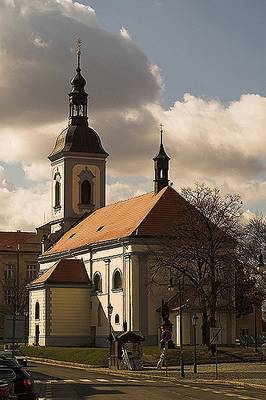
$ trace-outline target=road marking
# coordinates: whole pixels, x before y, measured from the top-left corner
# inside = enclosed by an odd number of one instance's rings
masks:
[[[156,381],[152,380],[145,380],[145,382],[154,383],[156,383]]]
[[[91,382],[91,380],[89,379],[81,379],[78,381],[83,382]]]
[[[141,382],[139,380],[133,379],[128,379],[129,382]]]
[[[125,380],[117,379],[112,379],[113,381],[118,382],[125,382]]]
[[[235,397],[236,395],[232,393],[224,393],[225,396],[231,397]],[[219,392],[217,393],[221,393],[223,392]],[[215,392],[214,391],[214,393],[215,393]]]
[[[75,383],[75,380],[68,379],[64,379],[64,382],[71,383]],[[58,381],[57,380],[57,382],[58,382]]]
[[[258,398],[250,397],[246,396],[238,395],[238,398],[244,400],[260,400]]]
[[[103,382],[108,382],[108,380],[106,379],[96,379],[96,381]]]
[[[207,391],[212,391],[212,389],[208,388],[203,388],[200,390]]]

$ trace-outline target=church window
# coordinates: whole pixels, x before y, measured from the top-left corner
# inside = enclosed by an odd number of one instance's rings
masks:
[[[55,184],[55,207],[59,207],[60,205],[60,183],[57,181]]]
[[[117,270],[114,271],[113,276],[113,288],[114,290],[121,289],[122,289],[122,278],[121,271],[117,269]]]
[[[59,208],[61,205],[61,177],[59,173],[57,172],[54,177],[55,183],[55,193],[54,204],[54,208]]]
[[[97,317],[97,326],[100,327],[102,326],[102,322],[103,312],[101,303],[98,304]]]
[[[119,324],[120,320],[119,316],[117,313],[115,316],[115,324]]]
[[[40,319],[40,306],[38,300],[35,305],[35,318],[36,320]]]
[[[163,169],[161,169],[160,172],[160,178],[163,178]]]
[[[94,291],[97,292],[101,292],[102,290],[102,281],[101,274],[98,272],[97,271],[94,275],[93,282]]]
[[[84,180],[81,185],[81,203],[84,204],[91,204],[91,184],[88,180]]]

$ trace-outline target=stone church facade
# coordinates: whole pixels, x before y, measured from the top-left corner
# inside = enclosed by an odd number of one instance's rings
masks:
[[[45,238],[43,252],[39,259],[41,275],[29,285],[29,345],[38,344],[42,346],[106,346],[109,330],[108,305],[112,305],[111,326],[113,332],[117,333],[125,330],[139,332],[145,337],[145,345],[156,345],[160,342],[159,331],[161,320],[159,309],[163,299],[169,299],[167,287],[169,277],[165,277],[165,286],[149,287],[149,267],[152,260],[151,249],[157,245],[156,237],[167,234],[173,222],[189,204],[168,184],[169,159],[165,151],[161,135],[160,150],[154,159],[154,192],[105,206],[105,182],[107,152],[103,148],[99,135],[89,126],[87,111],[87,94],[84,89],[86,82],[81,73],[79,50],[76,74],[71,82],[72,90],[69,95],[69,125],[57,138],[54,149],[49,156],[52,173],[50,234]],[[224,331],[221,341],[229,345],[235,341],[235,316],[233,311],[223,316]],[[192,331],[191,320],[194,310],[184,311],[184,343],[192,343]],[[178,341],[178,312],[174,311],[179,305],[174,303],[170,315],[174,328],[174,342]],[[200,322],[198,328],[200,338]]]

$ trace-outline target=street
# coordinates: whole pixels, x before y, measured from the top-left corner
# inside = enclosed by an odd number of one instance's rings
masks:
[[[30,363],[28,369],[34,377],[39,400],[88,399],[96,399],[100,400],[107,399],[126,400],[145,399],[159,400],[164,399],[170,400],[179,399],[199,400],[197,399],[212,400],[220,400],[228,398],[246,400],[264,400],[266,396],[266,392],[264,390],[240,387],[236,385],[227,385],[195,383],[177,382],[170,382],[163,378],[159,380],[148,379],[144,377],[133,377],[124,377],[113,374],[107,374],[57,366],[35,363]]]

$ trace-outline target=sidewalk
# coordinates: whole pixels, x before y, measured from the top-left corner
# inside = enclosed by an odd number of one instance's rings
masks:
[[[182,381],[213,384],[232,384],[240,386],[245,386],[262,389],[266,391],[266,362],[246,363],[224,363],[218,365],[218,382],[215,378],[215,364],[210,364],[198,365],[198,373],[194,374],[193,369],[193,365],[185,366],[185,378],[181,378],[180,373],[180,367],[169,367],[168,372],[168,377],[166,378],[165,366],[162,370],[157,370],[156,368],[146,367],[141,371],[118,370],[110,370],[106,368],[89,366],[85,364],[78,364],[56,361],[48,359],[36,358],[32,357],[28,359],[33,362],[43,363],[52,365],[56,365],[69,368],[76,368],[85,369],[89,371],[97,371],[108,374],[124,376],[144,377],[150,379],[169,379],[169,381]]]

